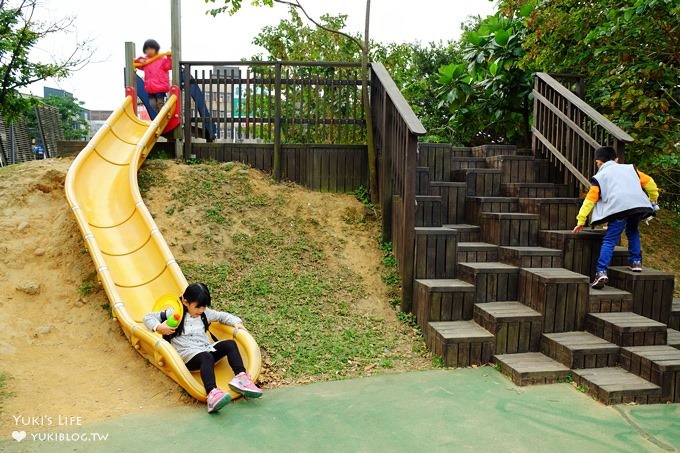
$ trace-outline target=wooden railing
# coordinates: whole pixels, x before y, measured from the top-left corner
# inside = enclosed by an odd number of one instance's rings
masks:
[[[371,68],[371,111],[373,123],[374,139],[378,156],[380,202],[383,219],[383,240],[392,242],[395,256],[397,260],[402,286],[401,310],[411,311],[414,279],[414,268],[416,190],[417,142],[419,136],[427,132],[381,63],[372,63]]]
[[[549,75],[544,73],[536,73],[535,78],[535,86],[533,91],[534,103],[533,135],[532,148],[536,156],[548,159],[558,170],[557,174],[564,178],[563,182],[569,185],[576,190],[588,188],[590,179],[595,172],[594,151],[601,146],[612,146],[616,151],[620,161],[623,161],[625,144],[634,141],[630,136]]]
[[[181,61],[185,89],[194,96],[184,96],[184,116],[185,158],[190,155],[192,135],[230,143],[274,143],[274,176],[278,179],[280,172],[280,150],[282,144],[300,144],[305,143],[342,145],[364,144],[366,139],[364,111],[361,93],[360,64],[351,62],[219,61]]]

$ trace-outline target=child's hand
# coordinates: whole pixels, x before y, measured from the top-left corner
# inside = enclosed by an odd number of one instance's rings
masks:
[[[239,324],[235,324],[234,327],[233,336],[236,337],[237,333],[241,330],[247,330],[243,324],[241,323],[237,323]]]
[[[572,231],[574,234],[578,234],[579,233],[584,229],[584,225],[578,225],[574,227]]]
[[[175,328],[169,327],[167,324],[167,320],[157,326],[156,331],[157,332],[163,335],[170,335],[174,333],[175,332]]]

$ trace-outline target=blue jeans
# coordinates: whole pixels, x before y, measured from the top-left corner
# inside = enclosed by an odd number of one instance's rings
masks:
[[[596,272],[607,271],[609,265],[612,259],[613,253],[622,233],[625,231],[628,241],[629,259],[629,263],[642,262],[640,236],[638,227],[641,220],[641,215],[632,215],[623,219],[610,221],[605,235],[603,240],[599,257],[596,268]]]

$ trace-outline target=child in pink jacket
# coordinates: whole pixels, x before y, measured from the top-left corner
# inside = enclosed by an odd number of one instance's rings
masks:
[[[138,58],[134,61],[142,66],[138,67],[145,73],[144,81],[145,89],[149,97],[149,101],[152,108],[158,113],[162,108],[165,103],[166,97],[170,89],[170,82],[168,73],[172,68],[172,60],[170,56],[166,55],[159,55],[160,47],[158,42],[152,39],[144,41],[143,48],[144,56]]]

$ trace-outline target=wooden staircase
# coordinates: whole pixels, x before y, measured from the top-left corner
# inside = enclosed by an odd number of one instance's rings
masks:
[[[550,182],[559,180],[549,163],[515,147],[491,145],[472,148],[420,144],[416,175],[415,239],[412,308],[430,349],[450,367],[482,365],[492,361],[518,385],[561,382],[571,377],[581,389],[606,404],[629,402],[647,403],[680,402],[680,302],[673,299],[674,275],[649,269],[638,275],[627,270],[627,250],[618,247],[610,271],[610,286],[598,291],[589,287],[604,232],[590,229],[577,236],[570,231],[581,203],[569,185]]]

